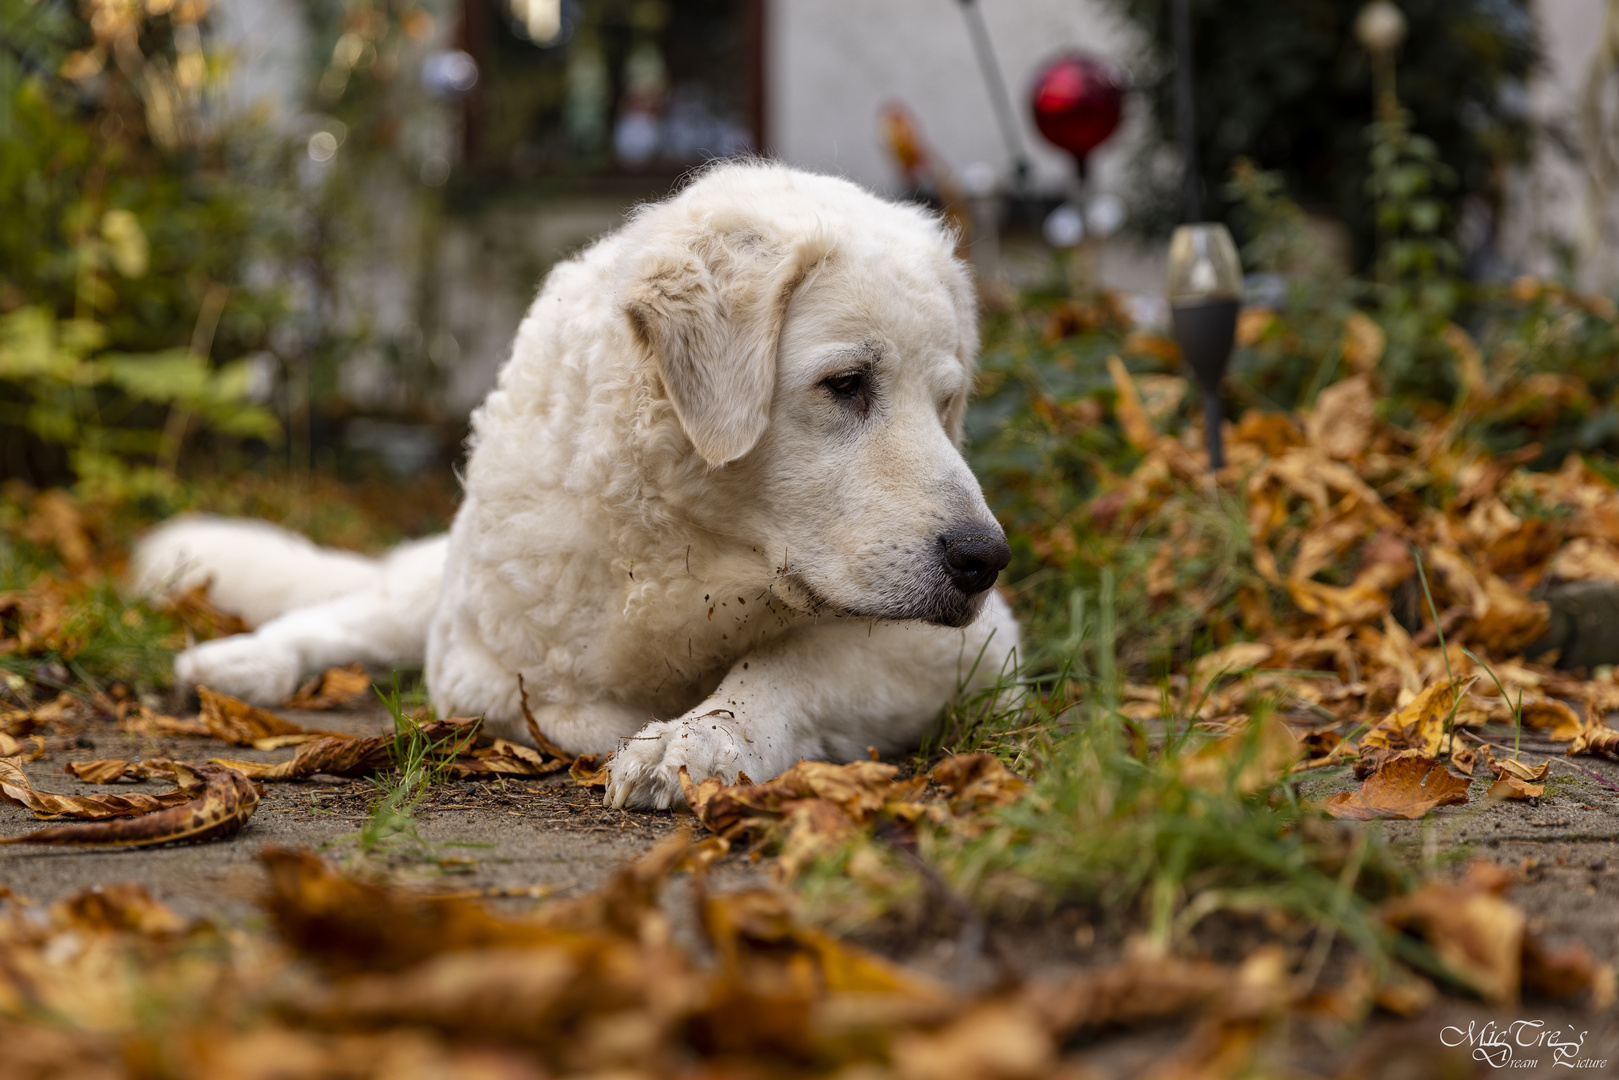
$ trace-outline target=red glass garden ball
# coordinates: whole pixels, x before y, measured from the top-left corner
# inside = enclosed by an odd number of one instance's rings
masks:
[[[1046,65],[1035,79],[1031,104],[1035,123],[1042,136],[1054,145],[1082,161],[1115,131],[1120,122],[1125,78],[1117,68],[1099,59],[1081,54],[1069,54],[1057,58]]]

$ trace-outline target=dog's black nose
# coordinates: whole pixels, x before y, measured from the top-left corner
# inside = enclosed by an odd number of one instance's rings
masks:
[[[940,537],[944,565],[950,581],[961,591],[970,595],[985,591],[995,583],[999,572],[1010,563],[1011,552],[1004,535],[999,528],[974,525],[953,529]]]

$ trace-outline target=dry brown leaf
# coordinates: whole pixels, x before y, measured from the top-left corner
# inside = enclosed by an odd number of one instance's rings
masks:
[[[76,607],[86,592],[81,582],[70,583],[42,575],[31,582],[25,591],[0,592],[0,635],[14,630],[16,637],[0,637],[0,654],[10,653],[21,656],[36,656],[53,653],[65,660],[72,659],[83,649],[88,639],[85,621],[76,612]]]
[[[227,759],[211,759],[209,763],[234,769],[255,780],[282,781],[300,779],[317,774],[350,777],[368,776],[395,767],[396,736],[390,734],[359,738],[345,736],[321,738],[314,741],[300,740],[294,759],[274,765]],[[435,748],[434,756],[443,760],[469,751],[476,739],[482,723],[477,719],[453,718],[449,720],[428,722],[420,726],[421,735]],[[461,776],[495,772],[495,769],[462,768]],[[463,763],[455,762],[451,766],[452,777]]]
[[[1470,633],[1472,641],[1495,655],[1510,655],[1518,653],[1544,636],[1549,626],[1549,605],[1541,601],[1535,601],[1494,574],[1486,574],[1483,583],[1484,606],[1477,616]]]
[[[1366,375],[1356,375],[1325,388],[1318,395],[1315,406],[1304,421],[1307,438],[1331,458],[1345,460],[1358,456],[1369,443],[1376,424],[1375,409],[1376,396]]]
[[[1292,768],[1295,773],[1343,764],[1356,758],[1359,752],[1357,744],[1345,739],[1335,731],[1312,731],[1300,739],[1301,758]]]
[[[1545,785],[1528,782],[1514,775],[1502,775],[1493,782],[1487,792],[1487,797],[1493,800],[1524,800],[1544,796]]]
[[[316,711],[345,707],[365,695],[371,688],[372,680],[362,664],[357,663],[344,667],[333,667],[303,685],[286,703],[285,707],[293,710]]]
[[[1435,760],[1423,757],[1405,757],[1389,761],[1367,777],[1359,790],[1335,794],[1326,800],[1323,808],[1334,817],[1361,820],[1376,818],[1418,819],[1437,806],[1467,803],[1468,781],[1453,775]]]
[[[1194,662],[1196,671],[1204,684],[1217,676],[1243,672],[1259,666],[1272,658],[1276,651],[1273,645],[1262,642],[1235,642],[1197,657]]]
[[[212,732],[208,725],[200,719],[187,720],[159,714],[144,705],[137,705],[119,718],[119,729],[125,732],[153,737],[166,736],[210,737]]]
[[[1299,741],[1285,723],[1273,715],[1268,715],[1253,729],[1253,721],[1244,718],[1232,734],[1205,745],[1181,760],[1180,775],[1183,783],[1189,787],[1212,792],[1231,790],[1244,795],[1251,794],[1287,774],[1299,759],[1302,751]]]
[[[1486,746],[1485,751],[1486,764],[1495,777],[1511,776],[1526,782],[1537,783],[1544,782],[1549,776],[1551,764],[1549,759],[1543,760],[1538,767],[1532,766],[1518,758],[1508,758],[1496,759]]]
[[[1438,992],[1432,981],[1395,963],[1374,991],[1373,1000],[1378,1007],[1396,1016],[1409,1018],[1426,1013],[1433,1005],[1438,997]]]
[[[238,616],[224,612],[214,606],[208,599],[211,578],[200,583],[185,592],[172,595],[164,601],[163,610],[177,620],[196,639],[205,640],[249,632],[253,628]]]
[[[54,547],[67,570],[74,575],[82,575],[93,566],[95,553],[85,528],[84,521],[77,502],[64,490],[53,488],[35,495],[30,512],[21,529],[23,536],[38,545]]]
[[[1127,945],[1124,959],[1102,968],[1085,971],[1061,983],[1037,982],[1025,988],[1022,1004],[1060,1039],[1068,1039],[1081,1031],[1140,1025],[1164,1018],[1211,1013],[1230,1018],[1272,1015],[1285,1005],[1289,991],[1282,955],[1272,947],[1256,950],[1243,965],[1234,969],[1208,961],[1183,959],[1135,941]]]
[[[1053,1074],[1057,1049],[1050,1033],[1016,1001],[991,999],[975,1006],[951,1022],[934,1031],[902,1031],[893,1043],[892,1057],[897,1080],[1006,1080],[1046,1078]]]
[[[611,754],[582,754],[574,758],[569,768],[569,775],[578,786],[590,788],[604,788],[610,776],[608,765]]]
[[[1277,320],[1277,311],[1273,308],[1260,305],[1245,305],[1239,312],[1235,340],[1238,347],[1250,348],[1260,343]]]
[[[1285,584],[1290,598],[1299,610],[1319,621],[1322,629],[1326,630],[1370,620],[1379,616],[1387,609],[1388,599],[1382,591],[1358,585],[1334,586],[1311,580],[1288,580]]]
[[[797,800],[822,799],[857,823],[868,821],[892,801],[909,800],[926,782],[922,777],[902,784],[893,783],[897,767],[879,762],[859,761],[842,765],[801,760],[785,773],[759,784],[727,786],[715,777],[706,778],[699,786],[683,775],[683,787],[689,806],[705,826],[718,835],[730,835],[739,826],[761,818],[772,819],[783,817]]]
[[[817,989],[833,993],[868,994],[899,994],[926,1001],[945,1002],[949,995],[943,987],[871,953],[849,946],[821,931],[802,925],[794,916],[790,899],[778,891],[754,889],[706,898],[701,909],[702,924],[722,968],[736,976],[753,963],[773,966],[792,979],[807,973]],[[808,972],[793,971],[807,960]]]
[[[472,901],[420,895],[346,877],[311,853],[271,848],[259,854],[268,874],[268,891],[263,903],[283,940],[328,970],[400,971],[442,952],[501,946],[518,947],[555,940],[556,932],[535,923],[510,922],[493,917]]]
[[[201,842],[235,835],[252,815],[260,798],[255,784],[236,770],[207,765],[195,767],[177,765],[177,777],[189,771],[205,784],[199,797],[136,817],[47,827],[21,836],[0,839],[0,844],[22,843],[124,847],[143,847],[182,842]]]
[[[1489,394],[1482,355],[1477,344],[1465,329],[1454,323],[1448,323],[1440,335],[1457,359],[1457,372],[1464,391],[1464,402],[1482,402]]]
[[[831,851],[858,835],[859,827],[881,814],[908,824],[926,816],[947,816],[943,807],[913,801],[927,784],[927,776],[895,781],[896,767],[868,760],[844,765],[801,761],[786,772],[764,783],[740,783],[728,786],[714,776],[695,784],[684,770],[680,773],[684,797],[700,823],[717,835],[731,840],[745,835],[766,839],[782,838],[780,855],[772,871],[779,880],[789,880],[817,856]],[[954,800],[962,807],[994,804],[1005,799],[1017,780],[986,755],[973,755],[955,765],[944,763],[941,782],[948,790],[959,781]]]
[[[285,740],[292,736],[298,741],[312,741],[325,738],[348,739],[354,737],[347,734],[307,728],[284,719],[271,712],[226,695],[216,693],[203,685],[197,688],[201,704],[201,718],[215,737],[236,745],[256,745],[262,741],[273,744],[267,748],[294,744]]]
[[[929,775],[932,781],[945,789],[952,813],[962,814],[993,806],[1010,804],[1020,798],[1025,789],[1025,783],[988,752],[949,756],[933,768]]]
[[[1521,717],[1524,728],[1545,731],[1552,741],[1570,741],[1580,736],[1585,725],[1572,707],[1554,698],[1536,696],[1524,698],[1521,703]],[[1512,703],[1516,707],[1518,702],[1515,698]],[[1507,716],[1512,716],[1509,708]]]
[[[1446,735],[1446,724],[1453,721],[1453,714],[1459,698],[1464,697],[1478,679],[1476,675],[1453,683],[1440,682],[1427,687],[1405,706],[1395,710],[1362,735],[1360,742],[1363,755],[1369,748],[1381,748],[1393,751],[1414,751],[1423,757],[1436,758],[1453,749],[1454,734]]]
[[[1115,355],[1108,358],[1107,367],[1117,395],[1116,414],[1126,439],[1139,450],[1151,450],[1162,438],[1148,418],[1135,384],[1120,358]]]
[[[44,756],[46,749],[44,739],[36,735],[27,737],[24,742],[0,731],[0,758],[12,758],[20,763],[34,761]]]
[[[1580,537],[1571,540],[1560,549],[1547,566],[1549,576],[1566,580],[1619,580],[1619,547],[1607,540]]]
[[[183,934],[196,925],[152,897],[143,886],[132,881],[102,886],[69,897],[52,906],[49,919],[56,927],[93,933],[130,932],[148,936],[165,937]]]
[[[195,793],[180,789],[155,795],[137,792],[125,794],[67,795],[38,791],[12,759],[0,758],[0,799],[33,811],[39,818],[48,819],[65,816],[95,820],[145,815],[184,804],[194,797]]]
[[[83,782],[102,785],[115,783],[126,777],[138,780],[169,779],[175,775],[174,762],[168,759],[155,758],[137,762],[114,759],[102,759],[67,763],[63,770]]]
[[[1381,915],[1391,928],[1422,937],[1448,970],[1487,1000],[1494,1003],[1510,1003],[1518,1000],[1525,921],[1524,913],[1500,896],[1512,878],[1497,866],[1480,861],[1470,865],[1466,877],[1459,883],[1428,882],[1415,892],[1384,904]]]
[[[540,776],[570,768],[574,759],[567,757],[549,757],[532,748],[497,738],[492,746],[472,751],[472,760],[461,759],[452,764],[450,774],[455,780],[478,776]]]
[[[1355,311],[1344,319],[1344,338],[1341,348],[1341,355],[1349,370],[1365,375],[1374,372],[1386,348],[1386,335],[1380,326],[1364,313]]]
[[[1581,729],[1575,736],[1571,745],[1566,752],[1569,755],[1599,755],[1619,760],[1619,731],[1600,723],[1593,723]]]

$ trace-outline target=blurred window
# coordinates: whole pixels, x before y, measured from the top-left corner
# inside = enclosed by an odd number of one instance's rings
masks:
[[[753,152],[762,145],[762,0],[465,0],[464,45],[476,59],[482,74],[466,102],[465,147],[468,163],[487,178],[524,182],[549,180],[591,182],[616,179],[655,185],[705,160]]]

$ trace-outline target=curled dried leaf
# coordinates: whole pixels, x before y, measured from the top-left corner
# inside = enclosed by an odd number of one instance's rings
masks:
[[[570,777],[580,786],[590,788],[604,788],[609,778],[608,764],[611,754],[582,754],[574,758],[569,768]]]
[[[451,778],[461,779],[477,776],[541,776],[569,768],[573,762],[571,758],[548,757],[538,750],[497,738],[492,746],[472,751],[472,760],[458,760],[451,767]]]
[[[1570,755],[1599,755],[1619,760],[1619,731],[1609,727],[1602,723],[1593,723],[1584,727],[1575,735],[1571,744],[1566,753]]]
[[[127,777],[135,780],[172,779],[175,774],[175,764],[171,759],[154,758],[136,762],[131,762],[118,759],[103,759],[66,763],[64,771],[83,782],[102,785],[115,783]]]
[[[379,735],[362,738],[340,736],[300,742],[294,759],[274,765],[227,759],[211,759],[211,763],[235,769],[256,780],[282,781],[299,779],[318,774],[346,777],[363,777],[387,770],[395,766],[396,738],[392,735]],[[440,759],[451,759],[466,751],[476,739],[482,723],[479,719],[454,718],[420,725],[420,733],[435,749],[434,756]]]
[[[0,799],[33,811],[38,817],[46,819],[66,816],[95,820],[144,815],[183,804],[192,796],[182,789],[155,795],[137,792],[124,794],[68,795],[37,791],[14,759],[0,759]]]
[[[353,736],[342,733],[311,729],[291,722],[273,713],[229,696],[217,693],[204,686],[198,686],[198,692],[201,703],[201,718],[211,734],[224,741],[239,745],[254,745],[264,740],[282,740],[286,737],[296,736],[307,742],[327,738],[349,739]],[[289,745],[287,741],[279,741],[277,745]]]
[[[235,835],[252,815],[260,798],[257,787],[246,776],[233,769],[205,765],[196,767],[177,765],[177,774],[190,771],[205,784],[200,795],[179,804],[133,817],[49,827],[16,837],[0,839],[0,844],[25,843],[119,847],[144,847],[183,842],[200,842]]]
[[[1539,766],[1533,766],[1517,758],[1507,758],[1497,759],[1485,747],[1486,763],[1492,775],[1498,778],[1511,777],[1530,783],[1544,782],[1549,776],[1551,764],[1550,759],[1543,760]]]
[[[1545,791],[1544,785],[1529,782],[1516,775],[1501,775],[1488,789],[1487,796],[1493,800],[1523,800],[1542,797]]]
[[[315,711],[339,708],[350,704],[367,693],[373,682],[362,664],[356,663],[345,667],[330,668],[301,687],[286,703],[288,709]]]

